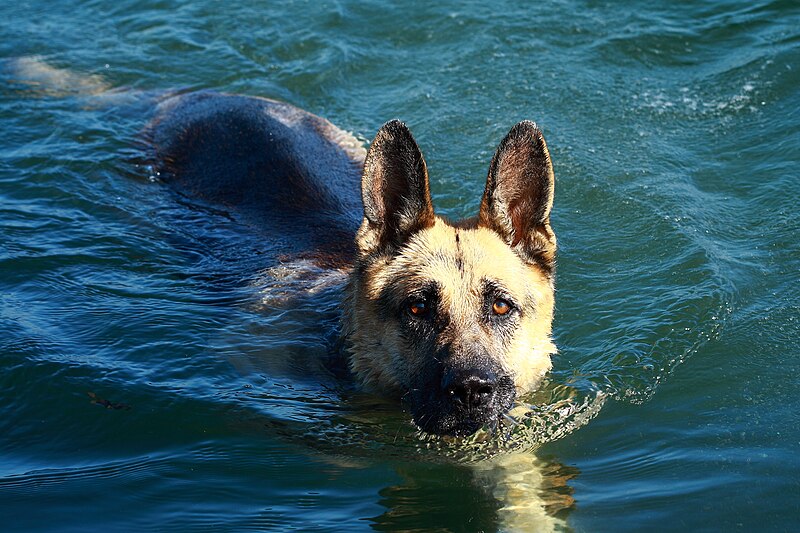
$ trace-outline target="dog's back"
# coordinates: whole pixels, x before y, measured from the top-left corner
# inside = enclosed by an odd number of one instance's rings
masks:
[[[350,260],[354,252],[353,236],[360,222],[361,203],[358,193],[365,151],[358,141],[326,120],[287,104],[267,99],[206,92],[174,95],[160,103],[146,134],[154,152],[152,157],[156,170],[162,179],[187,196],[235,211],[253,219],[291,255],[312,251],[321,259]]]

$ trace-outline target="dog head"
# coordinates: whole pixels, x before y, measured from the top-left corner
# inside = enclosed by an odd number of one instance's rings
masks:
[[[555,350],[550,337],[554,303],[553,273],[557,243],[549,221],[554,189],[554,177],[548,150],[540,130],[531,122],[519,122],[501,142],[491,162],[478,217],[453,224],[433,214],[426,164],[416,142],[403,122],[390,121],[381,128],[368,151],[362,181],[364,218],[356,238],[358,256],[345,303],[344,330],[351,353],[351,370],[366,387],[381,393],[393,392],[407,402],[416,424],[425,432],[463,436],[483,427],[493,428],[512,404],[516,395],[534,389],[551,366],[550,356]]]

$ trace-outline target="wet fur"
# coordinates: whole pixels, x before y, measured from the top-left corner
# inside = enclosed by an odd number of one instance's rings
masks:
[[[362,383],[376,390],[389,390],[402,395],[408,388],[408,381],[425,361],[408,356],[409,349],[400,333],[394,311],[407,294],[413,293],[433,280],[438,280],[442,288],[441,306],[446,309],[452,323],[439,337],[439,344],[456,343],[465,339],[464,327],[483,311],[481,281],[486,280],[502,280],[502,285],[523,307],[518,321],[514,324],[515,334],[497,340],[496,357],[503,367],[512,370],[517,388],[522,391],[533,390],[551,366],[550,355],[556,351],[550,337],[554,305],[553,280],[535,265],[525,264],[493,231],[479,227],[459,227],[437,217],[433,226],[416,233],[399,253],[368,258],[354,270],[349,283],[345,305],[344,330],[351,352],[351,368]],[[472,335],[485,336],[484,329],[477,326]]]

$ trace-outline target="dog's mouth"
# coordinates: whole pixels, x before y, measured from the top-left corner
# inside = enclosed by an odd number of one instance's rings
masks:
[[[423,432],[438,435],[458,437],[465,437],[473,434],[482,429],[492,432],[496,429],[499,421],[499,416],[468,416],[460,418],[446,416],[438,418],[432,417],[415,419],[415,423]]]
[[[492,375],[476,378],[473,373],[465,378],[461,375],[448,379],[447,375],[443,378],[441,387],[416,389],[410,396],[410,408],[414,422],[422,431],[432,434],[461,437],[471,435],[481,429],[493,432],[502,418],[512,406],[516,395],[513,379],[505,375],[498,377]]]

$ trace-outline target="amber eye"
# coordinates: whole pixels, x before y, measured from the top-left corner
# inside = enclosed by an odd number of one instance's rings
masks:
[[[426,302],[421,300],[411,302],[408,306],[408,309],[411,315],[420,318],[424,317],[429,312],[429,307]]]
[[[511,309],[511,305],[504,299],[499,298],[494,301],[492,308],[493,312],[497,315],[505,315],[509,313]]]

